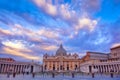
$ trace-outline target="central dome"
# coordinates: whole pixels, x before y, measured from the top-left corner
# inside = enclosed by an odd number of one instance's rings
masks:
[[[56,52],[56,56],[66,56],[67,54],[66,55],[66,50],[63,48],[62,43],[59,48]]]

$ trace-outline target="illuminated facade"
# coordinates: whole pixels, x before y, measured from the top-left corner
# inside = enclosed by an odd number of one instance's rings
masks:
[[[72,54],[67,54],[66,50],[64,49],[62,45],[59,46],[61,47],[57,50],[55,55],[54,56],[50,56],[47,54],[44,55],[43,60],[43,70],[46,71],[53,71],[60,72],[75,71],[79,71],[80,67],[79,69],[80,65],[80,61],[82,60],[80,60],[78,55],[76,54],[70,55]]]

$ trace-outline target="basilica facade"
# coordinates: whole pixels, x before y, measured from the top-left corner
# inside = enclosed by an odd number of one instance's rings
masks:
[[[55,55],[49,56],[51,55],[45,54],[43,57],[43,71],[49,71],[62,72],[66,72],[69,71],[67,72],[72,71],[79,71],[80,67],[80,64],[81,60],[78,55],[79,54],[74,53],[76,54],[67,54],[67,52],[63,47],[61,44],[58,50],[57,50]]]

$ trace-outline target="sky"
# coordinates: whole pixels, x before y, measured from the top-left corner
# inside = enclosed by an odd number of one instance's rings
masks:
[[[110,48],[120,44],[120,0],[0,0],[0,57],[9,58],[9,57],[20,61],[32,61],[32,60],[41,62],[42,60],[43,55],[46,53],[50,55],[54,55],[59,47],[60,44],[63,44],[63,46],[66,50],[69,55],[69,53],[73,54],[76,53],[81,57],[85,55],[86,51],[94,51],[108,53],[110,52]]]

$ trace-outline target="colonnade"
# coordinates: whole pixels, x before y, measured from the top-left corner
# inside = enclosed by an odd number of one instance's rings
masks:
[[[104,73],[120,73],[120,62],[118,61],[114,62],[97,62],[93,64],[88,64],[89,70],[89,72],[93,72]]]
[[[12,73],[20,73],[27,72],[31,72],[31,68],[32,68],[30,65],[26,64],[17,64],[11,63],[13,64],[9,63],[8,64],[6,63],[0,63],[0,73],[9,73],[7,72]]]
[[[110,64],[108,65],[95,65],[94,64],[93,69],[97,69],[99,71],[97,72],[104,73],[108,73],[115,72],[113,73],[117,72],[116,73],[120,72],[120,64]]]

